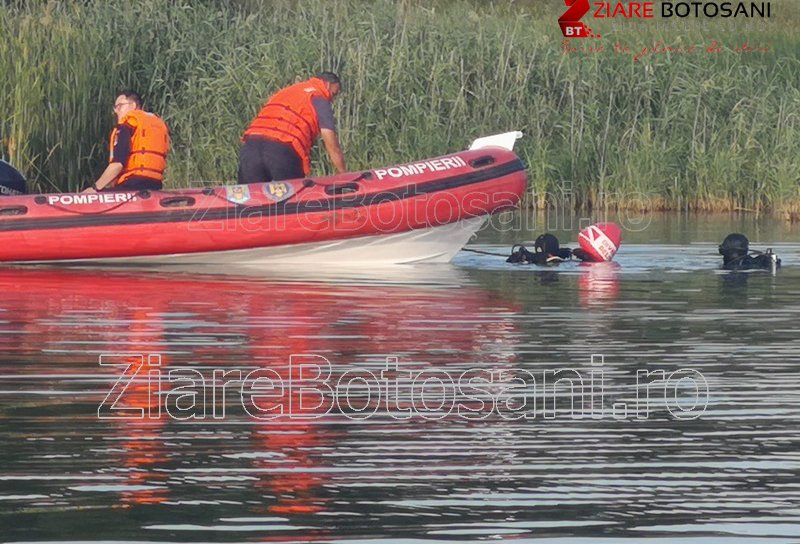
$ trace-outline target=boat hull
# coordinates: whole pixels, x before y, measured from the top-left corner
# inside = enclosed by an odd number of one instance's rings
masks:
[[[262,269],[271,266],[285,264],[339,266],[348,266],[365,264],[373,266],[424,263],[445,263],[450,261],[486,221],[487,217],[477,217],[440,226],[390,234],[334,239],[329,241],[226,251],[124,257],[108,259],[76,260],[63,262],[79,264],[115,264],[120,263],[166,265],[215,265],[230,264],[239,267]]]
[[[449,261],[491,214],[517,207],[527,184],[524,166],[512,151],[492,146],[394,167],[315,179],[186,190],[118,193],[45,195],[3,198],[0,202],[0,262],[108,262],[202,264],[233,263],[248,266],[265,266],[274,262],[299,263],[340,262],[381,264]]]

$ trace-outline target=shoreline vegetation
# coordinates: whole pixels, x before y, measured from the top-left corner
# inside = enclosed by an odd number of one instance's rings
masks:
[[[464,149],[475,137],[510,130],[525,132],[516,149],[530,171],[527,206],[540,209],[566,204],[577,209],[610,208],[639,210],[776,212],[793,221],[800,220],[800,44],[796,0],[772,0],[772,18],[765,21],[730,20],[681,26],[634,21],[590,21],[606,35],[597,40],[564,40],[556,20],[564,9],[533,0],[513,2],[308,0],[300,1],[87,0],[83,2],[19,0],[8,2],[0,13],[0,86],[0,154],[22,171],[36,192],[79,190],[92,182],[105,166],[114,95],[122,88],[136,88],[145,96],[145,108],[162,116],[171,129],[172,144],[165,186],[235,182],[240,134],[269,95],[282,86],[325,68],[340,72],[345,88],[335,107],[350,171],[414,161]],[[316,148],[314,176],[329,167]]]

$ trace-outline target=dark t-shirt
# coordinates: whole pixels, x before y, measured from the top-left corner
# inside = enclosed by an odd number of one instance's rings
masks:
[[[128,125],[124,125],[117,126],[116,141],[113,148],[111,162],[117,162],[126,165],[130,156],[132,136],[134,129]]]
[[[318,96],[312,98],[312,104],[316,112],[320,129],[328,129],[334,131],[336,131],[335,121],[330,101]]]

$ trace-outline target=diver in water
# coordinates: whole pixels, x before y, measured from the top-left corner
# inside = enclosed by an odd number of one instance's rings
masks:
[[[727,236],[719,246],[719,254],[723,256],[723,268],[727,270],[742,270],[765,269],[767,270],[780,268],[781,264],[781,260],[768,248],[766,252],[750,251],[749,246],[749,241],[745,235],[738,233],[732,233]]]
[[[533,264],[541,266],[552,266],[575,257],[581,260],[590,260],[585,252],[580,248],[572,249],[560,247],[558,239],[553,234],[545,233],[536,238],[534,245],[534,252],[530,251],[522,245],[517,245],[513,246],[511,255],[507,258],[506,262],[524,264]]]
[[[542,266],[556,265],[573,257],[584,262],[607,262],[611,261],[619,248],[622,238],[622,232],[620,227],[614,223],[603,222],[589,225],[578,234],[579,249],[561,248],[558,240],[554,235],[547,233],[540,235],[535,241],[535,251],[531,252],[521,245],[513,245],[511,254],[505,262],[524,264],[534,264]]]

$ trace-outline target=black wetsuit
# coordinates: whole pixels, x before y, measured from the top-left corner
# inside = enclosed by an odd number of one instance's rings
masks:
[[[532,252],[526,249],[523,245],[513,246],[511,255],[507,258],[506,262],[522,264],[534,264],[540,266],[553,266],[570,259],[573,255],[581,260],[585,260],[585,254],[580,249],[572,250],[568,248],[560,248],[557,253],[543,252]]]
[[[773,261],[772,254],[766,253],[755,255],[747,255],[735,257],[724,258],[723,268],[727,270],[745,270],[764,269],[768,270],[772,268]],[[774,267],[779,268],[781,264],[781,260],[776,258]]]

